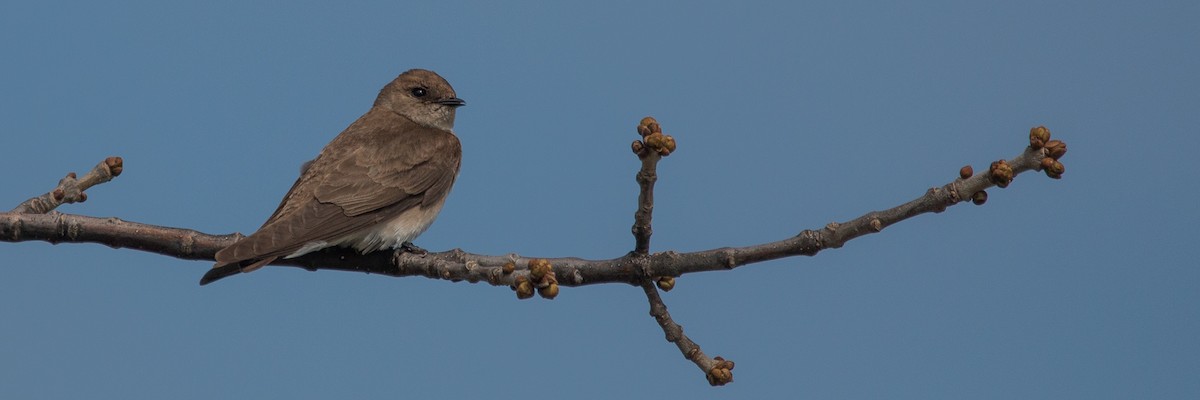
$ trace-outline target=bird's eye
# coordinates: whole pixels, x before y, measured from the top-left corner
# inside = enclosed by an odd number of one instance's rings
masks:
[[[414,97],[423,97],[427,95],[427,91],[423,88],[415,88],[411,89],[411,92]]]

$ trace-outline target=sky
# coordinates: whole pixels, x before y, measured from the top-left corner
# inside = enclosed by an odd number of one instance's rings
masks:
[[[993,188],[984,207],[965,204],[911,219],[821,254],[685,276],[664,296],[671,313],[706,353],[735,360],[734,383],[717,389],[663,337],[639,288],[622,284],[564,288],[556,300],[518,300],[508,287],[273,267],[201,287],[196,282],[211,264],[92,244],[0,243],[0,396],[7,398],[581,398],[1103,399],[1200,397],[1200,279],[1196,199],[1200,120],[1200,2],[1075,2],[530,2],[206,2],[11,2],[0,13],[0,86],[0,209],[50,190],[67,171],[85,171],[110,155],[125,158],[124,174],[58,211],[221,233],[251,233],[270,215],[304,163],[368,108],[383,85],[410,67],[436,70],[467,100],[454,128],[465,147],[461,173],[440,217],[415,244],[434,251],[607,259],[630,252],[638,160],[628,151],[639,119],[652,114],[679,145],[659,166],[652,251],[691,251],[768,242],[900,204],[954,179],[963,164],[982,172],[990,162],[1020,154],[1031,126],[1044,125],[1068,144],[1063,180],[1021,174],[1008,189]]]

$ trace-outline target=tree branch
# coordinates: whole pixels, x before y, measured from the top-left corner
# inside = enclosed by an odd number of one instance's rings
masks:
[[[635,177],[639,185],[638,206],[632,231],[635,238],[635,249],[629,256],[638,261],[643,273],[638,283],[643,290],[650,305],[650,314],[658,322],[668,341],[676,345],[684,357],[696,364],[705,374],[710,385],[719,386],[732,382],[732,373],[733,363],[720,358],[712,359],[703,352],[698,344],[685,335],[681,326],[673,320],[653,281],[657,275],[651,274],[647,260],[650,238],[652,233],[653,191],[657,178],[656,165],[662,158],[671,154],[675,149],[675,141],[673,137],[663,134],[659,123],[653,117],[646,117],[641,120],[637,130],[643,140],[633,142],[632,149],[641,161],[642,167]],[[657,285],[667,292],[674,287],[674,277],[660,277]]]
[[[20,204],[9,212],[16,213],[26,213],[43,214],[53,210],[63,203],[70,203],[83,202],[87,200],[86,190],[92,186],[107,182],[120,175],[123,170],[123,160],[119,157],[109,157],[97,165],[82,178],[76,180],[76,174],[71,172],[61,179],[55,189],[42,195],[30,199]]]
[[[1043,126],[1030,130],[1030,145],[1013,159],[993,162],[986,173],[974,175],[969,166],[963,168],[958,179],[926,191],[922,196],[888,210],[872,211],[850,221],[831,223],[820,229],[806,230],[778,241],[743,247],[729,247],[685,253],[671,251],[649,254],[655,166],[659,158],[675,149],[674,139],[644,123],[638,127],[643,139],[632,144],[643,165],[637,176],[641,191],[633,229],[636,243],[634,252],[607,261],[572,258],[537,259],[515,255],[484,255],[468,253],[458,249],[437,253],[417,254],[400,251],[382,251],[365,254],[342,248],[331,248],[290,259],[277,259],[272,265],[297,266],[312,271],[325,269],[371,273],[397,277],[418,276],[455,281],[481,282],[518,288],[522,282],[535,283],[543,297],[553,298],[557,293],[557,285],[576,286],[607,283],[625,283],[642,287],[650,304],[651,313],[685,356],[700,366],[714,385],[731,380],[732,362],[719,358],[708,359],[691,340],[683,336],[681,327],[672,320],[651,280],[699,272],[732,269],[749,264],[799,255],[813,256],[823,249],[839,248],[852,239],[880,231],[893,224],[924,213],[937,213],[967,200],[982,205],[986,200],[985,189],[995,186],[1006,187],[1016,175],[1030,171],[1042,171],[1052,178],[1060,178],[1065,169],[1059,159],[1066,153],[1066,144],[1053,139]],[[22,203],[12,211],[0,214],[0,242],[44,241],[52,243],[97,243],[116,248],[130,248],[182,259],[211,261],[216,252],[243,237],[239,234],[213,235],[189,229],[158,226],[120,220],[49,212],[60,204],[85,200],[84,190],[120,175],[123,160],[111,156],[79,180],[69,173],[53,191]],[[536,266],[545,263],[554,266],[541,271]],[[545,290],[554,285],[552,293]]]
[[[670,251],[647,255],[644,274],[651,276],[679,276],[691,273],[730,269],[754,263],[798,255],[815,255],[822,249],[842,247],[849,240],[879,231],[888,226],[920,214],[943,211],[946,207],[970,200],[973,194],[996,185],[985,173],[950,182],[943,186],[930,189],[922,196],[890,209],[870,212],[849,221],[831,223],[820,229],[805,230],[794,236],[773,242],[741,247],[728,247],[685,253]],[[131,248],[182,259],[211,261],[214,253],[239,238],[238,234],[209,234],[188,229],[158,226],[107,218],[57,213],[43,215],[0,212],[0,242],[42,241],[56,243],[97,243],[116,248]],[[524,265],[534,258],[514,255],[484,255],[468,253],[459,249],[422,255],[384,251],[361,255],[351,250],[333,248],[297,258],[276,260],[272,265],[296,266],[311,270],[323,269],[353,271],[394,276],[424,276],[446,280],[487,281],[497,285],[511,285],[511,276],[493,281],[488,279],[491,270],[500,271],[505,263]],[[588,260],[577,258],[549,258],[563,283],[568,286],[608,283],[636,284],[644,272],[629,255],[607,260]],[[1041,170],[1040,160],[1046,157],[1046,150],[1031,147],[1008,162],[1013,176],[1032,170]]]

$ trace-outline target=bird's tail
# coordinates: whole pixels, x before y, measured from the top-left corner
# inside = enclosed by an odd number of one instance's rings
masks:
[[[275,260],[278,257],[269,257],[259,260],[249,260],[223,264],[219,263],[207,272],[200,280],[200,285],[203,286],[223,278],[243,272],[251,272],[260,268]]]
[[[200,285],[202,286],[223,278],[240,273],[241,273],[241,267],[237,262],[232,264],[218,265],[209,270],[200,280]]]

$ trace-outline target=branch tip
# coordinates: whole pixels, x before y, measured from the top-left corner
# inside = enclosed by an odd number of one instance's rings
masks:
[[[10,211],[15,213],[36,214],[44,214],[54,210],[61,204],[83,202],[87,200],[87,196],[84,191],[96,185],[110,181],[114,177],[121,174],[123,161],[120,157],[109,157],[98,164],[81,178],[74,172],[68,172],[64,178],[60,179],[55,188],[44,194],[27,200]]]
[[[722,386],[733,381],[732,369],[734,369],[735,363],[718,356],[714,358],[715,364],[706,372],[706,377],[711,386]]]

